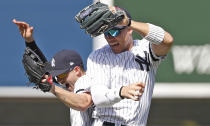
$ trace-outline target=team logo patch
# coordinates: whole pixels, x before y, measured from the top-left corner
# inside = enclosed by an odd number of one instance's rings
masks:
[[[138,55],[136,55],[135,60],[139,65],[141,70],[143,71],[145,68],[146,66],[146,70],[149,71],[150,69],[150,65],[149,54],[145,51],[144,50],[145,58],[142,57]],[[145,66],[145,67],[144,68],[144,66]]]

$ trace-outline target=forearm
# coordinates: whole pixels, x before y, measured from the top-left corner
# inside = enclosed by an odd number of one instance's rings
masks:
[[[29,44],[29,42],[25,42],[26,47],[28,47],[34,51],[37,55],[39,55],[42,61],[47,62],[47,60],[43,53],[42,52],[36,44],[35,41],[31,41]]]
[[[141,22],[137,22],[133,20],[131,20],[131,24],[129,28],[131,28],[131,29],[139,34],[144,37],[149,33],[149,25],[146,23]]]
[[[86,93],[78,94],[76,94],[72,92],[67,91],[57,86],[54,86],[52,90],[51,91],[59,100],[69,107],[76,110],[83,111],[84,111],[91,106],[92,102],[90,94]]]
[[[120,87],[118,88],[113,89],[109,89],[104,85],[93,85],[91,88],[91,94],[94,105],[96,105],[96,107],[106,107],[111,106],[116,103],[122,100],[122,98],[120,96]]]
[[[91,86],[91,93],[93,102],[96,106],[97,107],[107,107],[111,106],[125,98],[134,100],[135,101],[139,101],[140,96],[141,96],[144,91],[145,84],[138,82],[140,83],[136,83],[130,84],[126,86],[118,87],[111,89],[108,88],[104,85],[95,85]]]
[[[164,38],[165,31],[160,27],[158,26],[156,26],[152,24],[140,22],[137,22],[132,20],[131,23],[131,24],[130,28],[141,35],[143,37],[149,41],[154,44],[159,44],[163,42]]]

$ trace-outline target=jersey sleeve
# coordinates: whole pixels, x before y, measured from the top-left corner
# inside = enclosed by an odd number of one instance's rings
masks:
[[[143,40],[137,40],[137,47],[139,51],[137,52],[140,52],[136,55],[141,54],[142,54],[142,52],[144,52],[143,55],[140,56],[145,58],[144,59],[150,64],[150,65],[154,67],[154,69],[157,69],[159,65],[166,57],[167,56],[157,56],[152,49],[152,43],[149,41],[145,39],[141,39]]]
[[[83,112],[75,110],[70,108],[70,120],[71,126],[91,126],[91,125],[93,122],[92,114],[93,110],[93,106],[91,106],[91,107],[87,109],[87,110]]]
[[[148,23],[147,23],[149,26],[149,31],[148,35],[144,37],[145,43],[145,47],[146,45],[147,50],[149,50],[149,53],[152,60],[152,61],[156,62],[154,61],[160,61],[166,57],[164,56],[158,56],[153,52],[152,48],[152,44],[157,44],[157,45],[161,43],[162,43],[162,42],[164,39],[165,33],[164,29],[158,26]]]
[[[152,48],[152,44],[159,44],[163,41],[165,33],[164,29],[161,28],[161,27],[148,23],[147,23],[149,26],[149,31],[148,35],[143,38],[140,43],[137,44],[139,44],[139,48],[141,48],[148,53],[149,53],[151,63],[159,63],[164,59],[165,59],[166,56],[157,56],[154,52]]]
[[[93,85],[94,84],[92,80],[89,76],[85,75],[84,75],[78,79],[75,84],[74,94],[75,93],[79,93],[90,92],[90,88],[92,84]]]
[[[47,59],[42,52],[35,42],[34,40],[33,42],[29,43],[25,42],[26,47],[28,47],[34,51],[39,57],[40,55],[41,60],[45,62],[47,62]]]

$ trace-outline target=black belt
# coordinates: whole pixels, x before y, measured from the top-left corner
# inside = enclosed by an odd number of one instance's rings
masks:
[[[115,123],[107,122],[103,122],[103,126],[115,126]],[[120,125],[123,126],[127,126],[125,125]]]

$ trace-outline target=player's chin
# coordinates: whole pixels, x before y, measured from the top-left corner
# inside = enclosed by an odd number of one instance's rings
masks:
[[[122,50],[121,50],[119,45],[115,45],[117,46],[110,46],[112,50],[115,54],[117,54],[122,52]]]

